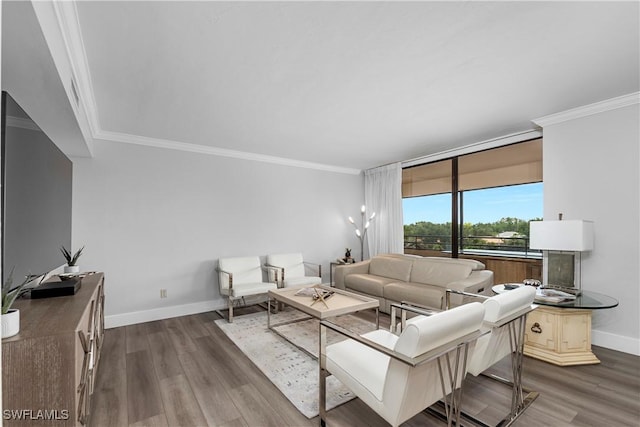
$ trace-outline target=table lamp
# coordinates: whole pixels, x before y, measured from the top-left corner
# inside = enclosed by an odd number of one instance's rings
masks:
[[[543,250],[543,285],[549,287],[560,287],[575,292],[578,296],[581,292],[581,252],[593,250],[593,222],[582,220],[562,220],[562,213],[559,220],[530,221],[530,248]]]

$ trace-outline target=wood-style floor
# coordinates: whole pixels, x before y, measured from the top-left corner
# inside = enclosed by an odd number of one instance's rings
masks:
[[[227,426],[315,426],[319,424],[318,417],[310,420],[303,416],[227,337],[213,322],[220,317],[211,312],[107,330],[92,402],[90,426]],[[524,386],[540,392],[540,396],[514,425],[523,426],[640,426],[640,357],[595,347],[593,352],[601,359],[602,364],[563,368],[525,357],[524,372]],[[510,402],[510,389],[485,377],[468,377],[464,393],[464,410],[493,426],[507,413]],[[331,426],[385,426],[389,425],[359,400],[355,399],[329,412],[327,423]],[[402,426],[441,426],[447,424],[422,412]],[[510,366],[508,357],[491,369],[495,373],[509,378]],[[234,314],[242,315],[242,309]]]

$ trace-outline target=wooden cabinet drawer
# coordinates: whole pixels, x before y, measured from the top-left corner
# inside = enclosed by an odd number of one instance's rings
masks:
[[[556,351],[558,350],[557,345],[558,339],[558,331],[556,325],[556,319],[555,315],[539,308],[530,313],[527,319],[525,334],[525,345],[533,347]]]

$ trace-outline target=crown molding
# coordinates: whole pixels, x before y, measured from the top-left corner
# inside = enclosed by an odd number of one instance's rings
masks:
[[[282,165],[287,166],[353,175],[359,175],[361,170],[317,163],[303,161],[273,156],[227,149],[161,139],[145,137],[141,136],[100,130],[95,136],[95,138],[109,141],[160,148],[225,157]]]
[[[12,116],[6,116],[6,126],[20,128],[29,130],[40,131],[40,129],[33,121],[29,119]]]
[[[77,94],[78,107],[82,109],[85,113],[92,137],[96,138],[96,133],[100,132],[100,127],[94,93],[80,25],[79,20],[76,3],[75,1],[52,1],[53,8],[71,68],[72,76],[72,84],[76,84]],[[76,98],[71,99],[73,105]]]
[[[544,127],[604,112],[640,103],[640,92],[633,93],[606,100],[594,103],[584,106],[549,115],[536,119],[531,121],[538,126]]]
[[[408,160],[402,162],[402,167],[404,168],[454,157],[503,146],[515,143],[522,142],[542,137],[542,132],[538,129],[532,129],[478,142],[464,146]]]

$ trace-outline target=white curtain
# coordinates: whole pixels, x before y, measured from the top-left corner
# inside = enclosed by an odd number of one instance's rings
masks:
[[[371,224],[367,234],[369,257],[382,253],[404,253],[404,238],[402,200],[402,170],[401,163],[395,163],[365,171],[365,203],[368,212],[376,212],[375,220]]]

